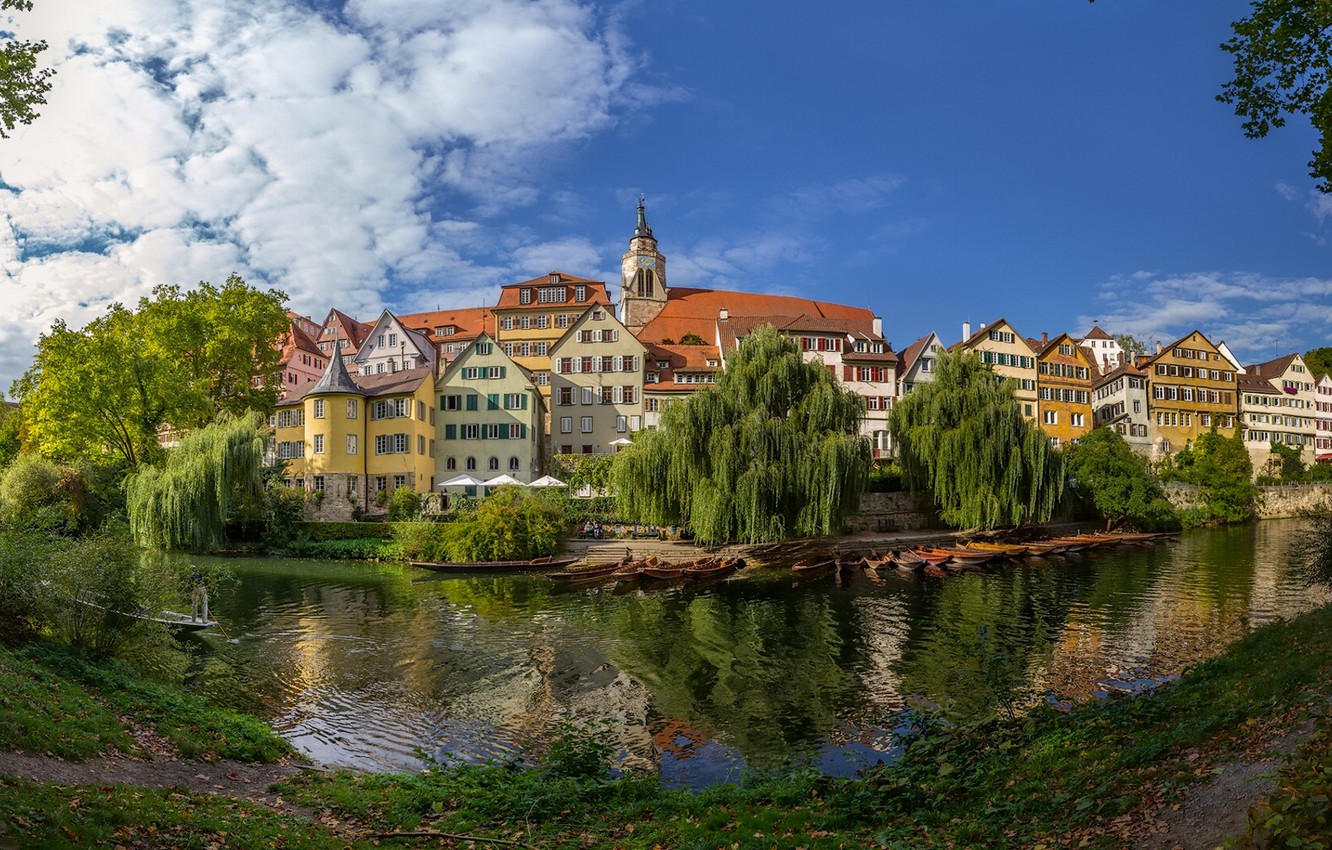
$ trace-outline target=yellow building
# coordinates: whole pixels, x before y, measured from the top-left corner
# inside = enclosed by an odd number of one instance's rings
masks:
[[[1092,369],[1088,351],[1065,333],[1045,341],[1037,351],[1037,379],[1039,423],[1054,446],[1064,445],[1091,433],[1093,422],[1091,403]]]
[[[340,358],[332,358],[321,379],[298,389],[274,409],[275,458],[286,463],[284,482],[319,494],[319,519],[348,519],[356,508],[366,513],[380,512],[394,489],[405,488],[428,494],[434,488],[435,418],[433,373],[429,367],[352,378]]]
[[[593,304],[612,309],[605,283],[553,271],[542,277],[502,287],[500,298],[493,311],[496,328],[496,339],[505,355],[532,374],[534,385],[538,387],[548,408],[550,399],[551,366],[550,349]]]
[[[1160,457],[1177,451],[1215,425],[1224,436],[1232,436],[1238,410],[1235,366],[1199,331],[1195,330],[1144,361],[1140,366],[1148,375],[1151,387],[1148,403],[1148,423],[1155,456]]]
[[[1036,353],[1030,344],[1005,320],[1001,318],[988,325],[983,325],[975,334],[971,333],[969,323],[963,325],[964,339],[950,347],[950,351],[973,351],[1000,376],[1013,379],[1015,386],[1015,393],[1023,416],[1032,421],[1037,421],[1037,376]]]

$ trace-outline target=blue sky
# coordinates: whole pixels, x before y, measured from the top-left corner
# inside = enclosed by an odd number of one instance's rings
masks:
[[[1028,336],[1103,327],[1167,342],[1197,327],[1250,362],[1330,343],[1332,204],[1305,173],[1315,137],[1302,118],[1264,140],[1245,140],[1231,110],[1213,99],[1229,76],[1228,57],[1217,48],[1248,4],[1223,0],[984,3],[592,3],[458,0],[444,5],[377,0],[330,3],[112,0],[76,9],[48,0],[16,22],[24,36],[47,38],[59,74],[42,119],[0,146],[0,304],[12,321],[0,327],[0,389],[27,368],[37,336],[59,317],[79,326],[117,300],[133,301],[159,282],[223,281],[230,272],[289,293],[292,308],[319,318],[332,306],[371,319],[384,305],[401,312],[495,302],[498,286],[556,269],[615,283],[641,191],[673,284],[808,295],[875,309],[898,349],[931,329],[954,342],[962,325],[1006,317]]]

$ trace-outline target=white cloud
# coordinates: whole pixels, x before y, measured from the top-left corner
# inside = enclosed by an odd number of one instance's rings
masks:
[[[220,281],[234,270],[256,284],[283,288],[299,312],[321,315],[332,305],[369,312],[386,303],[455,292],[468,299],[532,265],[540,245],[490,263],[467,259],[468,254],[495,255],[497,242],[488,220],[506,208],[536,203],[535,174],[560,145],[613,127],[619,113],[657,95],[631,81],[638,67],[614,16],[574,0],[462,0],[447,4],[408,3],[404,0],[353,0],[337,19],[283,0],[258,0],[244,5],[218,0],[107,0],[94,4],[42,4],[18,19],[24,37],[47,38],[57,75],[41,119],[5,142],[0,195],[0,304],[19,319],[0,332],[0,385],[25,369],[34,340],[56,316],[81,325],[109,300],[133,300],[157,282]],[[572,267],[597,260],[590,245],[573,240],[544,246]],[[453,193],[446,213],[435,200],[440,192]]]
[[[1116,277],[1100,285],[1096,301],[1103,306],[1103,312],[1077,317],[1077,326],[1084,331],[1097,322],[1109,333],[1129,333],[1149,344],[1159,341],[1166,345],[1192,331],[1200,330],[1214,343],[1226,342],[1243,363],[1253,363],[1327,344],[1332,310],[1332,278],[1276,278],[1254,273],[1203,272],[1177,275],[1141,271]]]

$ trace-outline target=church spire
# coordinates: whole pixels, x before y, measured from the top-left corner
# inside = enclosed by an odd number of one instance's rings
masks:
[[[637,208],[637,225],[633,235],[637,238],[642,237],[653,238],[652,231],[646,220],[645,213],[645,196],[640,193],[640,199]]]

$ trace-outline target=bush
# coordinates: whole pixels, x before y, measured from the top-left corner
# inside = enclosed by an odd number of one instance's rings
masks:
[[[295,538],[308,523],[305,522],[308,500],[308,494],[304,489],[274,484],[265,491],[263,501],[263,512],[265,528],[262,538],[265,545],[271,548],[282,548]]]
[[[71,482],[54,463],[37,454],[21,454],[5,471],[0,481],[0,517],[7,525],[72,530],[76,523],[76,515],[73,505],[66,495]]]
[[[420,518],[421,502],[419,495],[407,488],[396,488],[389,499],[388,512],[388,517],[391,522],[411,521]]]
[[[469,562],[528,559],[555,553],[567,526],[562,494],[536,493],[517,486],[507,486],[480,501],[474,510],[461,511],[448,523],[405,523],[394,525],[395,536],[406,558],[414,560]]]
[[[298,540],[291,543],[287,549],[288,555],[329,560],[362,560],[377,561],[398,560],[403,557],[402,547],[395,542],[378,537],[369,538],[314,541]]]
[[[871,469],[865,492],[899,492],[903,490],[902,475],[901,469],[895,462]]]
[[[395,535],[392,526],[379,522],[303,522],[296,525],[296,535],[299,539],[318,542],[319,541],[376,538],[390,538]]]

